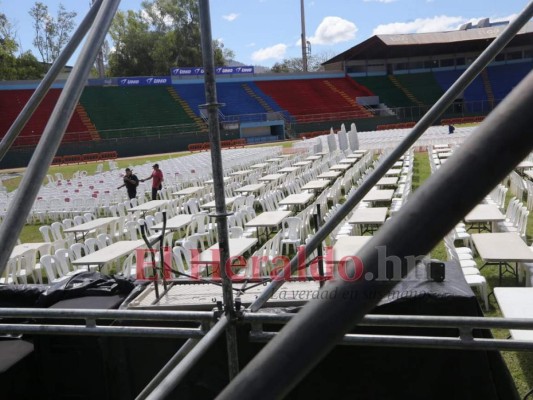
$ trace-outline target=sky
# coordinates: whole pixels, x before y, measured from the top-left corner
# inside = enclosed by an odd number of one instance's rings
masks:
[[[493,21],[509,20],[522,11],[529,2],[525,0],[304,0],[306,36],[306,41],[310,42],[311,54],[330,58],[360,43],[374,35],[454,30],[466,22],[476,22],[482,18],[489,18]],[[213,38],[221,40],[225,47],[234,51],[236,60],[247,65],[260,65],[270,67],[286,58],[301,57],[301,17],[300,0],[210,0],[210,9]],[[32,46],[33,35],[32,20],[28,13],[35,0],[0,0],[0,12],[5,14],[14,25],[22,51],[31,50],[38,57],[38,52]],[[40,0],[48,5],[51,15],[55,17],[58,4],[62,3],[67,10],[78,12],[75,22],[79,23],[89,8],[90,0]],[[121,0],[120,9],[140,10],[141,0]],[[78,53],[77,51],[68,64],[74,65]]]

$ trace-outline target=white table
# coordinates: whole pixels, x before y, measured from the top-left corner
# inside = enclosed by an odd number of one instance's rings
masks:
[[[145,245],[144,240],[136,240],[132,241],[119,241],[76,260],[72,261],[72,265],[98,265],[99,269],[106,264],[129,254],[133,251]]]
[[[215,200],[213,200],[204,204],[200,205],[200,208],[205,209],[215,209],[216,207]],[[225,203],[227,207],[231,207],[237,197],[225,197]]]
[[[516,169],[522,169],[533,168],[533,162],[531,161],[526,160],[521,162],[516,166]]]
[[[65,233],[82,233],[82,240],[86,240],[85,239],[86,234],[92,231],[102,228],[107,228],[111,224],[116,222],[120,217],[106,217],[102,218],[99,218],[77,225],[71,227],[64,230]],[[78,237],[75,235],[76,239]]]
[[[515,275],[518,284],[518,279],[517,266],[518,262],[533,262],[533,250],[528,247],[526,243],[522,240],[518,234],[513,232],[507,232],[503,233],[492,233],[472,234],[471,237],[474,244],[480,257],[485,263],[480,269],[487,265],[499,265],[499,282],[501,282],[502,275],[511,268],[511,272]],[[512,267],[510,263],[516,264]]]
[[[356,159],[346,157],[348,158],[344,158],[339,161],[339,164],[344,164],[353,165],[356,161]]]
[[[369,241],[372,239],[372,236],[343,236],[338,238],[338,239],[333,246],[332,250],[333,254],[332,260],[334,263],[338,263],[346,257],[350,257],[355,256],[360,249]]]
[[[265,185],[264,183],[260,183],[258,184],[252,184],[241,187],[234,190],[235,192],[242,193],[259,193],[264,187],[265,189]]]
[[[301,167],[302,166],[307,166],[312,164],[312,161],[299,161],[301,162],[297,162],[293,164],[293,166],[297,166]]]
[[[464,219],[465,223],[472,224],[471,228],[477,228],[479,233],[484,230],[489,232],[494,231],[494,223],[500,221],[505,221],[505,215],[503,215],[497,206],[492,204],[479,204],[471,211],[466,215]]]
[[[281,169],[277,172],[284,173],[291,173],[299,170],[301,168],[297,167],[285,167]]]
[[[330,172],[331,171],[345,171],[351,168],[351,165],[347,164],[336,164],[329,167]]]
[[[282,173],[277,173],[275,174],[270,174],[257,179],[262,182],[268,182],[277,181],[282,178],[286,176],[286,174]]]
[[[394,192],[394,190],[388,189],[380,190],[382,189],[375,189],[371,190],[366,194],[362,200],[363,201],[374,203],[381,202],[390,202],[392,199]]]
[[[304,159],[307,161],[315,161],[321,159],[321,156],[315,155],[311,155],[313,156],[309,156]]]
[[[279,157],[275,157],[273,158],[267,159],[266,162],[272,163],[284,161],[284,158]]]
[[[388,207],[376,207],[374,208],[360,208],[355,210],[348,222],[353,225],[360,225],[360,235],[363,235],[368,232],[372,234],[376,230],[384,223],[387,217]]]
[[[177,196],[189,196],[198,194],[203,192],[205,188],[204,186],[193,186],[191,187],[185,188],[176,192],[173,192],[172,195]]]
[[[223,177],[223,182],[226,183],[232,180],[232,178],[230,177]],[[205,184],[214,184],[214,179],[210,179],[210,180],[205,181]]]
[[[398,161],[393,164],[393,168],[401,168],[403,167],[403,163],[402,161]]]
[[[385,174],[385,176],[399,176],[401,174],[402,170],[398,168],[391,168],[393,169],[389,169]]]
[[[303,186],[302,185],[301,190],[309,190],[317,192],[320,192],[330,185],[328,184],[330,184],[329,180],[319,179],[321,180],[312,180],[307,183]]]
[[[337,171],[329,171],[327,172],[322,173],[316,177],[320,179],[334,180],[338,178],[342,173],[343,172]]]
[[[179,214],[171,218],[166,221],[166,230],[171,231],[177,231],[185,227],[192,222],[193,214]],[[162,222],[155,225],[150,229],[154,230],[163,230],[163,224]]]
[[[387,187],[392,186],[396,186],[398,181],[398,177],[382,177],[376,184],[376,186],[380,187],[383,186]]]
[[[355,154],[350,154],[345,157],[348,158],[357,160],[361,158],[362,156],[361,154],[357,154],[353,153]]]
[[[286,197],[279,202],[279,205],[302,207],[306,205],[308,203],[314,198],[314,194],[312,193],[299,193],[297,194],[293,194]]]
[[[247,175],[255,171],[248,169],[246,170],[242,170],[233,172],[228,175],[233,176],[238,176]]]
[[[533,287],[527,287],[512,288],[506,287],[498,287],[494,289],[494,294],[504,318],[516,318],[533,319]],[[511,337],[515,340],[533,341],[533,330],[509,329]]]
[[[219,243],[215,244],[199,254],[193,252],[193,256],[191,260],[192,264],[206,265],[211,264],[215,267],[218,267],[220,260],[220,254]],[[259,240],[255,238],[244,238],[232,239],[228,239],[229,253],[230,258],[241,256],[255,245]]]
[[[282,223],[284,219],[291,215],[291,211],[270,211],[268,212],[264,212],[259,215],[251,220],[245,223],[245,227],[256,227],[257,231],[257,236],[259,239],[259,228],[266,228],[266,237],[268,240],[269,234],[269,228],[276,228]]]
[[[255,169],[260,169],[268,167],[270,165],[267,163],[259,163],[252,165],[248,168]]]
[[[144,213],[159,209],[169,204],[169,200],[153,200],[128,209],[128,212],[135,212],[139,211]]]

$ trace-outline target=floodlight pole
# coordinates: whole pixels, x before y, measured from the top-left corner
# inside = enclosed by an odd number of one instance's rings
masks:
[[[228,277],[227,270],[230,266],[229,239],[227,221],[228,214],[226,210],[222,156],[221,151],[219,120],[218,114],[220,105],[217,100],[214,59],[212,44],[212,39],[209,0],[199,0],[202,53],[204,64],[204,76],[205,84],[206,106],[208,113],[209,137],[211,145],[211,156],[216,210],[214,215],[216,219],[220,254],[219,268],[222,281],[224,312],[229,322],[226,328],[226,339],[228,358],[229,377],[232,379],[239,373],[237,340],[236,331],[236,313],[233,296],[232,280]]]
[[[5,135],[0,142],[0,161],[2,160],[45,96],[53,83],[72,55],[77,48],[91,26],[102,4],[102,0],[93,0],[93,4],[89,11],[76,30],[69,41],[54,62],[34,92]]]
[[[307,46],[306,34],[305,23],[305,19],[304,0],[300,0],[301,16],[301,29],[302,31],[301,36],[302,56],[303,72],[308,72]]]
[[[0,276],[4,272],[14,246],[19,236],[34,203],[45,176],[59,145],[82,92],[99,48],[107,33],[120,2],[120,0],[103,0],[102,4],[76,64],[69,77],[40,139],[15,197],[0,228]]]

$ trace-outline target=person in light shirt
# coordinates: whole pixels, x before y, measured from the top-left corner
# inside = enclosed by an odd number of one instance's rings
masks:
[[[157,191],[162,189],[162,184],[163,180],[164,180],[162,171],[159,169],[159,165],[154,163],[153,167],[153,171],[151,175],[151,176],[141,180],[141,182],[152,179],[152,200],[156,200],[157,198]]]

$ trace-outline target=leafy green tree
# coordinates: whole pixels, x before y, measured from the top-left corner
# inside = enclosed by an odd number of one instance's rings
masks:
[[[11,80],[38,79],[42,78],[44,71],[43,65],[34,57],[32,53],[28,51],[17,56],[16,52],[18,48],[15,38],[15,32],[4,13],[0,13],[0,80]]]
[[[302,58],[294,57],[295,58],[284,59],[282,62],[274,64],[271,69],[271,72],[278,73],[286,73],[303,72],[303,63]],[[308,71],[313,72],[322,71],[323,69],[321,64],[329,59],[334,56],[326,52],[319,54],[308,56]]]
[[[109,74],[115,76],[140,75],[168,75],[170,68],[177,66],[187,67],[203,65],[202,57],[198,2],[194,0],[153,0],[143,2],[141,11],[118,12],[113,22],[110,32],[114,49],[109,56]],[[221,42],[215,40],[213,44],[216,66],[223,66],[235,55],[230,49],[226,49]]]
[[[30,15],[33,19],[33,25],[35,32],[33,43],[40,53],[42,61],[46,63],[52,63],[59,55],[64,46],[68,43],[72,31],[74,27],[74,19],[78,13],[67,11],[61,3],[59,5],[56,19],[49,14],[47,5],[41,2],[36,2],[29,12]]]

